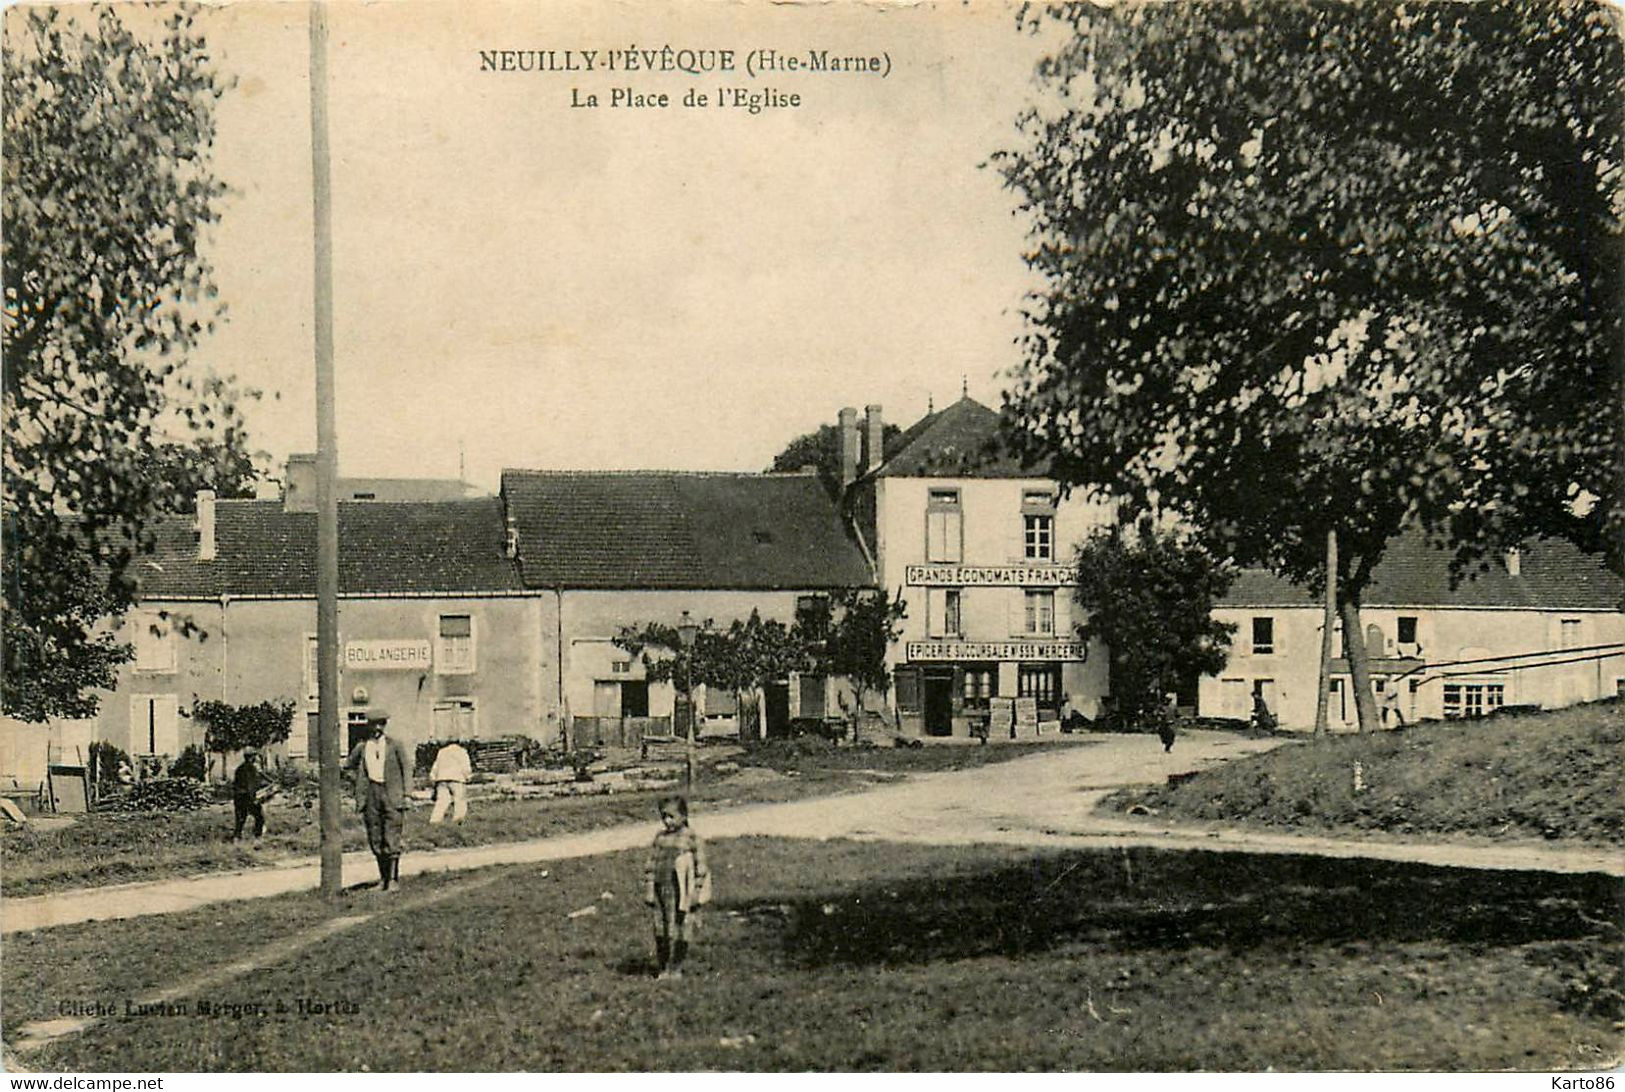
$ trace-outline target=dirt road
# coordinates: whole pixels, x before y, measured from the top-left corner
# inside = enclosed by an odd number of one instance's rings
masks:
[[[695,813],[695,826],[712,839],[757,835],[823,839],[842,838],[957,844],[984,843],[1194,849],[1399,860],[1458,867],[1604,873],[1625,876],[1625,853],[1615,850],[1536,845],[1398,843],[1252,831],[1179,828],[1155,820],[1091,814],[1101,798],[1116,787],[1147,783],[1281,745],[1280,740],[1250,740],[1223,733],[1189,732],[1168,755],[1155,740],[1144,736],[1094,736],[1075,744],[968,771],[914,776],[861,793]],[[0,900],[0,932],[10,933],[78,922],[173,912],[217,901],[268,896],[316,888],[319,868],[313,860],[289,866]],[[408,854],[401,869],[406,876],[511,864],[541,863],[622,850],[646,844],[654,824],[636,824],[554,838]],[[345,875],[364,878],[372,865],[367,853],[345,857]]]

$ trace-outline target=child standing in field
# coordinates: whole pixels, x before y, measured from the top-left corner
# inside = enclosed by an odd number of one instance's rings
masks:
[[[679,977],[696,923],[696,911],[711,898],[710,874],[703,840],[688,826],[688,807],[686,797],[672,796],[661,801],[659,809],[662,826],[651,847],[645,871],[645,903],[656,910],[655,925],[656,951],[660,977]]]

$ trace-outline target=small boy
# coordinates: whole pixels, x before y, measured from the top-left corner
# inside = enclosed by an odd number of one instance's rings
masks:
[[[659,806],[662,828],[653,841],[645,869],[644,903],[656,909],[655,932],[658,973],[661,978],[681,978],[681,970],[696,923],[696,910],[711,899],[710,874],[703,840],[688,825],[688,807],[686,797],[672,796],[662,800]]]

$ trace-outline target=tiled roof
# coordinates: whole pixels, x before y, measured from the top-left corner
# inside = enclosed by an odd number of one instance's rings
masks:
[[[1619,609],[1625,596],[1625,581],[1608,570],[1601,557],[1585,554],[1565,541],[1543,540],[1526,543],[1520,552],[1519,576],[1511,576],[1499,559],[1491,560],[1487,570],[1451,589],[1449,578],[1450,551],[1429,546],[1421,532],[1412,530],[1392,541],[1362,598],[1363,607],[1435,606],[1440,607],[1492,607],[1536,609]],[[1261,570],[1245,569],[1219,605],[1234,608],[1319,604],[1320,600],[1304,588]]]
[[[343,594],[475,593],[522,590],[515,563],[504,556],[504,518],[498,497],[472,500],[412,503],[353,502],[340,504],[339,593]],[[153,555],[135,563],[144,599],[199,596],[315,595],[316,514],[284,511],[280,500],[223,500],[216,503],[216,559],[199,562],[192,517],[167,520],[158,530],[158,547]]]
[[[891,447],[888,457],[874,476],[996,478],[1040,478],[1046,475],[1042,469],[1027,468],[1001,445],[999,413],[966,396],[944,409],[927,415],[904,432]]]
[[[815,476],[808,474],[763,475],[734,473],[602,472],[507,470],[502,474],[502,492],[519,532],[521,570],[528,586],[578,588],[829,588],[870,585],[872,580],[866,561],[845,530],[834,503]]]

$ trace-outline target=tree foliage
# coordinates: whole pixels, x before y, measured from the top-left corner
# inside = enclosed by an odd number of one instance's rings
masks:
[[[1033,223],[1031,265],[1044,282],[1029,304],[1025,359],[1007,396],[1015,446],[1065,479],[1125,500],[1127,509],[1175,512],[1240,561],[1317,585],[1328,530],[1339,534],[1342,612],[1357,619],[1360,596],[1390,537],[1412,522],[1455,544],[1463,564],[1533,533],[1560,534],[1590,549],[1617,542],[1620,440],[1622,161],[1625,67],[1617,18],[1605,6],[1565,0],[1403,5],[1218,0],[1214,3],[1055,7],[1032,18],[1065,28],[1067,42],[1040,64],[1038,101],[1020,118],[1018,145],[994,157]]]
[[[217,218],[225,188],[209,171],[215,104],[226,88],[189,13],[174,14],[153,34],[136,34],[110,6],[74,8],[10,7],[4,16],[4,428],[4,711],[26,719],[89,715],[96,707],[90,688],[110,686],[130,650],[97,631],[97,623],[128,608],[135,591],[130,562],[149,542],[151,519],[162,512],[185,510],[199,486],[236,493],[251,473],[233,382],[189,365],[187,357],[222,312],[201,240]]]
[[[221,753],[249,748],[263,748],[286,740],[290,734],[296,703],[291,700],[240,705],[211,700],[194,703],[192,716],[205,724],[205,749],[210,752]]]
[[[1229,589],[1235,574],[1198,543],[1143,521],[1133,529],[1101,528],[1079,547],[1076,562],[1078,585],[1075,596],[1087,617],[1077,628],[1081,640],[1102,642],[1110,651],[1110,685],[1115,713],[1133,723],[1151,719],[1163,712],[1166,693],[1177,692],[1183,680],[1223,670],[1234,625],[1213,619],[1212,607]]]
[[[833,424],[825,424],[812,432],[796,437],[773,459],[769,472],[784,473],[793,472],[810,466],[815,468],[821,482],[833,493],[839,488],[841,475],[839,428]],[[901,435],[901,431],[895,424],[884,424],[882,430],[883,436],[882,447],[888,450]]]
[[[804,612],[797,620],[797,627],[805,636],[811,667],[816,673],[847,678],[855,692],[853,732],[856,737],[867,692],[885,693],[891,682],[885,659],[888,647],[901,634],[901,623],[906,615],[906,602],[888,592],[862,588],[845,588],[834,593],[829,599],[818,599],[816,608]]]
[[[708,621],[697,632],[692,650],[684,650],[676,627],[657,622],[622,628],[613,643],[643,660],[649,681],[670,681],[682,685],[703,685],[737,693],[748,692],[802,668],[806,660],[804,643],[793,629],[775,620],[764,620],[754,609],[747,620],[733,620],[725,630]],[[692,680],[684,678],[684,672],[692,672]]]

